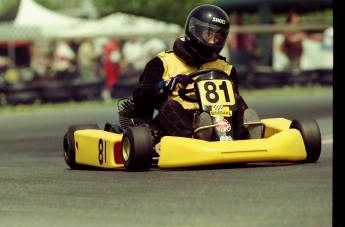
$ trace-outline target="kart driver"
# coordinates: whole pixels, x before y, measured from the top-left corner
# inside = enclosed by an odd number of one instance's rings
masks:
[[[220,8],[214,5],[206,4],[197,7],[192,10],[186,19],[184,36],[174,41],[173,50],[161,52],[147,63],[133,93],[133,101],[135,104],[134,117],[153,118],[154,110],[158,110],[158,114],[156,118],[165,135],[188,137],[192,137],[193,131],[193,115],[199,108],[199,104],[185,101],[179,97],[177,92],[179,88],[192,87],[194,81],[185,75],[197,70],[208,68],[215,68],[225,71],[229,76],[234,85],[234,89],[238,110],[234,117],[234,139],[246,138],[248,133],[243,124],[243,116],[244,110],[249,108],[239,93],[237,77],[235,68],[227,62],[225,57],[219,55],[226,42],[229,31],[230,25],[227,14]]]

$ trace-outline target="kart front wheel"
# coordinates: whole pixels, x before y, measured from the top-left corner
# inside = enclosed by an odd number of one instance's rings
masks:
[[[79,130],[88,129],[100,129],[97,124],[82,124],[80,125],[74,125],[70,126],[68,130],[64,136],[63,139],[64,158],[67,165],[72,169],[81,169],[84,165],[80,165],[75,162],[75,146],[74,133]]]
[[[302,161],[308,163],[315,162],[319,159],[321,151],[321,135],[319,127],[316,121],[312,119],[310,120],[293,120],[289,128],[293,128],[299,130],[302,136],[304,143],[307,155],[307,158]]]
[[[128,127],[125,131],[123,135],[122,142],[122,160],[126,171],[132,172],[137,171],[149,171],[152,162],[153,154],[153,139],[149,128],[145,127],[137,126],[139,127]]]

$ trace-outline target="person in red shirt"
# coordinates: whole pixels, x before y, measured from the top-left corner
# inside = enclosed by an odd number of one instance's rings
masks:
[[[118,81],[120,76],[121,60],[122,60],[121,55],[120,45],[116,39],[112,39],[107,43],[105,44],[104,49],[104,56],[103,61],[104,61],[103,65],[105,76],[105,83],[107,91],[111,94],[113,87]]]

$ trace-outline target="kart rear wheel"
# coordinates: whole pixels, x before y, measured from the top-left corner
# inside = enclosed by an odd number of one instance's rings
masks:
[[[293,128],[299,130],[302,136],[306,150],[307,154],[307,158],[302,161],[308,163],[315,162],[319,159],[321,151],[321,135],[319,127],[316,121],[312,119],[310,120],[293,120],[289,128]]]
[[[149,171],[152,163],[153,153],[153,138],[150,129],[146,127],[136,126],[138,127],[128,127],[125,131],[123,135],[122,142],[122,158],[124,166],[126,171],[130,172]]]
[[[75,161],[75,146],[74,133],[79,130],[88,129],[100,129],[97,124],[82,124],[80,125],[74,125],[70,126],[68,130],[64,136],[63,140],[64,158],[67,165],[72,169],[82,169],[83,165],[77,164]]]

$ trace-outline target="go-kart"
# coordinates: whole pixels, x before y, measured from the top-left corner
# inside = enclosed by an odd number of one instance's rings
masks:
[[[285,162],[300,163],[317,162],[321,152],[321,136],[319,127],[315,119],[299,120],[291,120],[284,118],[277,118],[259,119],[255,112],[249,108],[244,114],[244,126],[248,132],[248,138],[242,139],[234,139],[234,130],[233,117],[237,107],[232,83],[228,78],[227,74],[220,70],[214,69],[202,69],[187,75],[194,80],[194,89],[181,89],[178,93],[181,98],[190,102],[197,102],[200,108],[199,117],[203,114],[210,117],[208,123],[195,128],[192,138],[188,138],[164,135],[157,122],[155,117],[149,118],[134,118],[132,114],[134,106],[132,99],[120,99],[118,105],[119,123],[106,123],[103,130],[96,124],[71,125],[63,138],[64,160],[71,169],[79,169],[91,167],[110,169],[123,169],[127,171],[149,171],[152,166],[156,165],[160,168],[180,168],[215,165],[266,162]],[[209,132],[206,140],[195,135]]]

